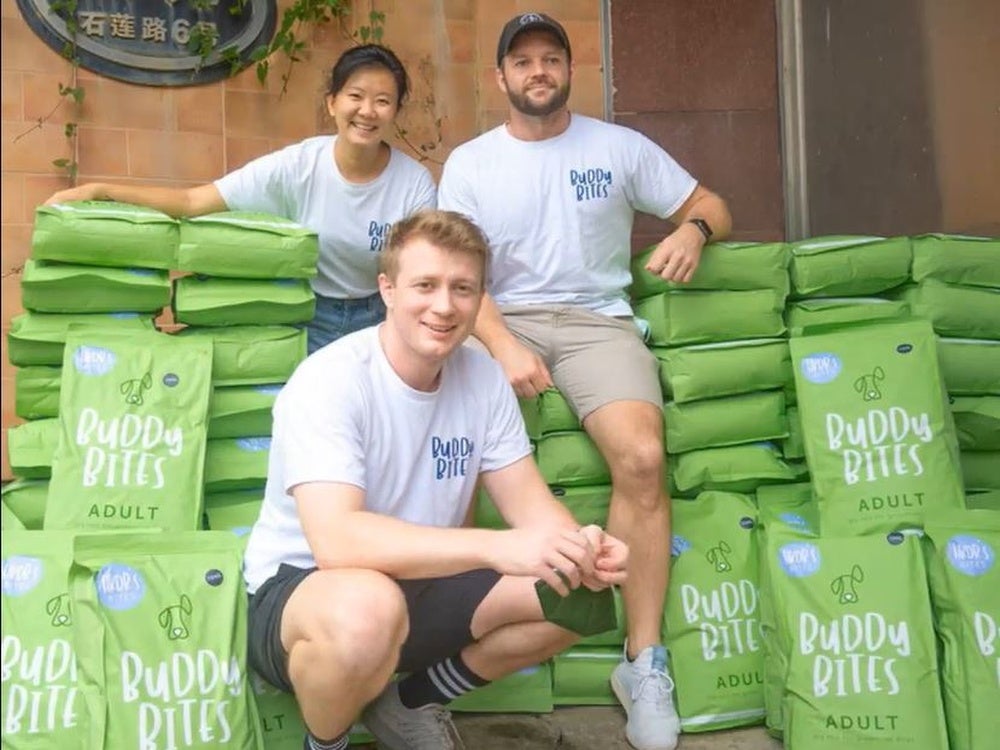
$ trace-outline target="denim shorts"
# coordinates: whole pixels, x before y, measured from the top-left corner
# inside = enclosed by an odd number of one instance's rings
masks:
[[[380,295],[377,293],[368,297],[355,299],[330,298],[316,294],[316,307],[314,317],[307,326],[308,340],[308,353],[311,354],[331,342],[349,333],[381,323],[385,318],[386,309]]]

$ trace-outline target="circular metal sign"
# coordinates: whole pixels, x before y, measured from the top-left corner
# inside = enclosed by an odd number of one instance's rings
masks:
[[[64,10],[52,10],[52,0],[17,0],[18,7],[30,27],[50,48],[63,55],[74,47],[80,66],[103,75],[128,82],[159,86],[187,86],[215,81],[231,76],[235,60],[236,68],[246,67],[252,50],[268,43],[274,33],[277,9],[275,0],[199,0],[194,4],[186,0],[77,0],[75,10],[77,29],[75,34],[67,27]],[[192,50],[192,38],[215,37],[211,52],[203,57]]]

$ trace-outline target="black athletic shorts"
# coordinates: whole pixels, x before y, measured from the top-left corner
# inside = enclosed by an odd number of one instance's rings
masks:
[[[409,635],[403,646],[397,672],[411,672],[421,670],[443,659],[454,655],[474,640],[471,633],[471,620],[479,605],[500,579],[500,574],[490,569],[478,569],[449,577],[422,579],[397,580],[406,600],[409,617]],[[316,568],[304,569],[282,564],[276,574],[265,582],[249,600],[248,631],[248,660],[251,667],[267,682],[286,692],[294,692],[288,674],[287,654],[281,642],[280,633],[282,613],[293,591]]]

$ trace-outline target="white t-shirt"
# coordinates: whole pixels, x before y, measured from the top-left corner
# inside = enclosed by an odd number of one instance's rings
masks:
[[[317,481],[347,483],[365,490],[365,509],[423,525],[450,527],[462,525],[480,472],[501,469],[532,453],[520,409],[500,366],[484,352],[463,345],[446,361],[438,390],[427,394],[408,387],[391,367],[379,342],[377,326],[349,334],[312,354],[298,368],[276,399],[267,485],[259,519],[251,531],[245,556],[245,577],[251,594],[277,571],[280,562],[307,569],[316,563],[305,538],[290,489],[298,484]]]
[[[456,148],[446,161],[439,189],[438,207],[465,213],[483,229],[490,241],[492,256],[488,289],[498,304],[574,304],[611,315],[631,315],[625,288],[630,284],[631,232],[635,210],[664,218],[674,213],[693,192],[698,183],[658,145],[634,130],[573,113],[568,129],[558,136],[539,141],[522,141],[511,136],[504,124]]]
[[[377,291],[377,257],[393,223],[423,208],[434,207],[436,189],[430,172],[416,160],[393,148],[387,166],[377,178],[367,183],[357,184],[346,181],[337,169],[333,156],[334,136],[316,136],[260,157],[217,180],[215,184],[230,210],[256,211],[280,215],[317,232],[319,241],[318,275],[313,281],[314,291],[326,297],[355,299],[370,296]]]

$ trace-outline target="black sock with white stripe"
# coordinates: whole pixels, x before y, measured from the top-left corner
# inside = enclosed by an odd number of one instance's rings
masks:
[[[459,654],[436,663],[423,672],[413,673],[401,680],[398,686],[400,700],[405,707],[413,709],[432,704],[444,705],[465,693],[482,686],[490,682],[472,672],[464,662]]]

